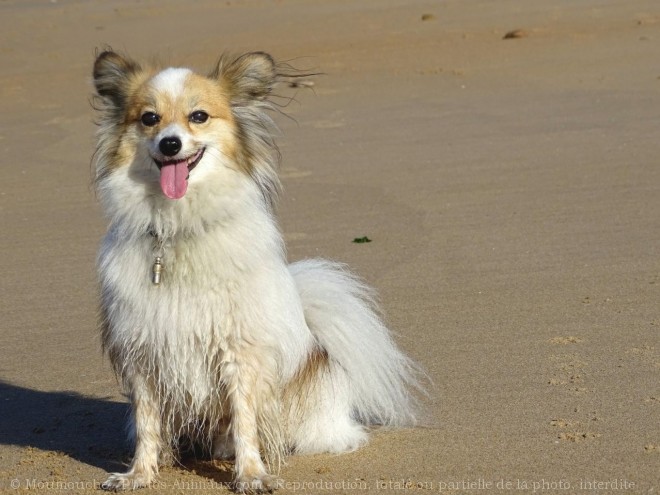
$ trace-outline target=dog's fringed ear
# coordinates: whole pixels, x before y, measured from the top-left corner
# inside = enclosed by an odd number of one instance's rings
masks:
[[[115,106],[120,107],[124,105],[131,77],[140,70],[139,64],[120,55],[110,50],[102,52],[98,55],[94,64],[93,73],[94,84],[98,95],[104,98],[109,98]]]
[[[225,55],[221,57],[215,68],[211,73],[209,77],[217,79],[225,84],[230,93],[232,104],[241,105],[246,105],[252,102],[264,100],[268,97],[277,81],[277,70],[275,61],[269,54],[262,52],[251,52],[235,58],[230,58]]]

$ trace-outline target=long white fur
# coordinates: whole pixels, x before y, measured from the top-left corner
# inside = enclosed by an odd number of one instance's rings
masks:
[[[300,411],[288,423],[293,426],[291,433],[295,450],[302,453],[339,452],[354,450],[367,441],[364,425],[407,426],[415,423],[416,405],[409,388],[417,386],[418,367],[397,348],[376,310],[372,289],[366,286],[342,265],[319,259],[294,262],[289,267],[302,302],[307,325],[315,340],[331,357],[329,373],[320,376],[318,386],[312,389]]]
[[[397,348],[375,308],[370,290],[340,265],[322,260],[307,260],[287,265],[281,235],[258,173],[263,173],[268,181],[270,163],[262,164],[252,176],[239,171],[220,149],[209,149],[198,166],[205,180],[193,181],[193,170],[189,189],[183,200],[168,200],[157,190],[157,171],[144,146],[138,145],[131,165],[107,170],[114,148],[108,134],[122,135],[109,116],[101,125],[97,158],[97,191],[111,224],[98,256],[102,308],[107,328],[104,344],[131,398],[133,409],[132,430],[137,442],[134,461],[127,473],[111,475],[104,487],[114,490],[148,485],[157,473],[159,462],[171,458],[171,449],[183,435],[215,446],[216,455],[235,456],[237,488],[249,491],[275,487],[261,454],[275,470],[284,453],[348,452],[366,443],[368,425],[412,425],[415,419],[415,404],[409,389],[417,387],[417,367]],[[298,390],[289,390],[311,354],[320,350],[327,354],[327,364]],[[161,286],[153,286],[149,276],[155,253],[153,232],[158,237],[165,270]],[[169,71],[156,76],[158,84],[184,92],[186,87],[167,77],[181,78],[182,71]],[[260,103],[251,110],[236,108],[235,116],[247,115],[245,123],[264,110]],[[136,174],[154,181],[135,180]]]

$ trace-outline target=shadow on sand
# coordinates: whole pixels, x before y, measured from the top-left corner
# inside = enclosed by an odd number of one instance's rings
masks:
[[[101,399],[83,396],[74,392],[46,392],[28,389],[0,381],[0,444],[35,448],[43,450],[61,452],[83,463],[109,471],[124,470],[124,464],[130,453],[125,431],[125,426],[129,411],[128,404]]]
[[[0,381],[0,444],[35,448],[45,451],[61,452],[78,461],[101,469],[107,472],[125,472],[133,453],[126,434],[126,426],[129,413],[129,404],[85,396],[72,392],[45,392],[25,388]],[[192,448],[182,454],[179,467],[192,472],[228,487],[232,479],[232,463],[210,461],[208,456]]]

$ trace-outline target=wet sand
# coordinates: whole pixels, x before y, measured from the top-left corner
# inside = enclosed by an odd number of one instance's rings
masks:
[[[660,168],[658,164],[660,65],[660,6],[655,1],[555,1],[547,5],[523,0],[420,2],[390,0],[368,1],[129,1],[105,2],[9,0],[0,2],[0,272],[2,276],[0,306],[0,489],[12,493],[62,493],[91,491],[131,456],[123,432],[128,408],[100,347],[95,325],[96,299],[95,251],[106,226],[90,185],[90,158],[94,146],[91,71],[95,48],[109,45],[138,58],[157,56],[178,65],[207,69],[222,51],[265,50],[299,68],[323,71],[310,90],[301,89],[279,117],[284,193],[279,212],[291,260],[320,255],[347,263],[379,290],[383,307],[402,347],[427,370],[434,383],[427,404],[429,420],[424,428],[376,432],[367,448],[341,456],[291,457],[281,472],[283,493],[352,493],[412,490],[449,493],[603,493],[613,491],[647,493],[660,486],[660,313]],[[164,493],[207,493],[231,480],[231,465],[189,460],[179,467],[164,469],[155,487]],[[357,244],[351,240],[364,235],[374,242]]]

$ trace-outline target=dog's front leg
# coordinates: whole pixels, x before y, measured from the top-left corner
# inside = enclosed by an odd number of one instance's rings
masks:
[[[146,378],[140,375],[135,375],[132,381],[131,400],[132,404],[133,424],[136,445],[134,457],[129,470],[125,473],[112,473],[104,483],[101,488],[114,491],[139,488],[149,485],[153,480],[158,470],[158,461],[161,448],[161,420],[158,401],[155,391],[150,387]]]
[[[233,442],[235,453],[235,475],[234,486],[237,492],[248,493],[272,492],[276,487],[276,478],[268,473],[260,454],[259,421],[259,415],[264,406],[275,399],[272,395],[272,387],[268,380],[268,373],[258,369],[259,362],[237,358],[234,362],[225,364],[223,373],[230,409],[229,437]]]

